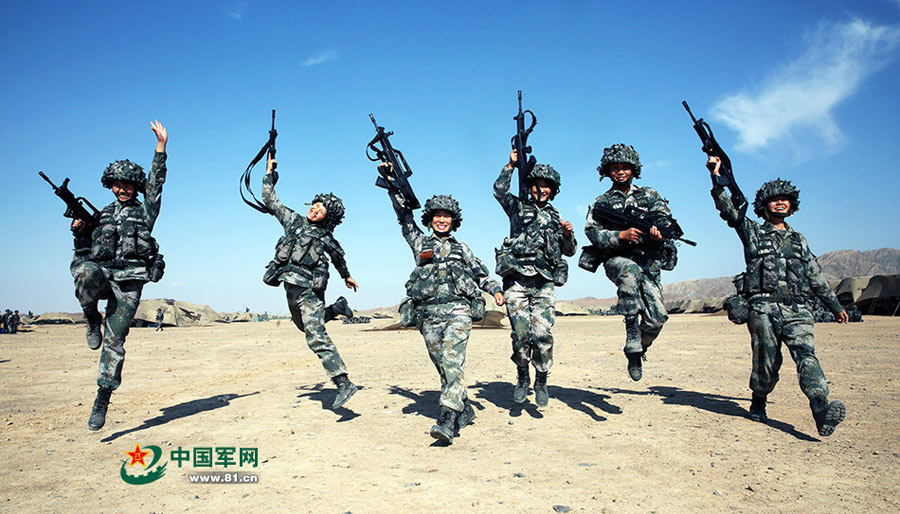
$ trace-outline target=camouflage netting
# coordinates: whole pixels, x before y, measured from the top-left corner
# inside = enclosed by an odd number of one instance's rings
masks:
[[[604,149],[603,155],[601,159],[601,163],[597,169],[604,178],[608,173],[610,168],[613,164],[620,163],[630,164],[633,169],[632,177],[636,179],[640,177],[642,167],[638,153],[632,146],[619,143]]]
[[[101,179],[103,187],[110,189],[115,181],[129,182],[135,185],[136,190],[144,194],[146,182],[146,176],[141,166],[126,159],[127,160],[118,160],[112,163],[105,169]]]
[[[552,190],[549,199],[553,200],[560,190],[561,181],[559,173],[550,165],[541,164],[537,164],[532,170],[527,177],[526,182],[529,187],[532,183],[538,179],[543,179],[548,182]]]
[[[778,196],[785,196],[789,198],[790,202],[790,208],[788,212],[788,216],[793,215],[799,208],[799,195],[800,191],[793,186],[790,182],[777,178],[776,180],[770,181],[763,184],[761,188],[757,191],[755,199],[753,203],[754,211],[759,217],[765,219],[765,214],[768,201],[772,198]]]
[[[345,209],[341,199],[332,193],[320,193],[313,198],[312,203],[321,202],[324,206],[326,210],[325,227],[328,230],[332,230],[341,223],[345,215]]]
[[[458,202],[449,195],[435,195],[426,202],[423,211],[421,219],[424,225],[431,227],[432,218],[435,212],[439,210],[444,210],[450,213],[452,217],[452,221],[451,232],[456,230],[461,224],[462,220],[461,209]]]

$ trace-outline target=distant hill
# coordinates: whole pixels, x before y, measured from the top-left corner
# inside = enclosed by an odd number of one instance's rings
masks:
[[[900,250],[891,247],[861,252],[857,250],[840,250],[824,254],[817,259],[822,268],[827,280],[837,280],[848,277],[875,275],[889,275],[900,274]],[[697,279],[663,285],[664,294],[667,301],[687,299],[704,299],[717,298],[733,294],[732,276],[725,277]],[[587,309],[610,306],[616,302],[616,298],[598,299],[591,296],[570,301]]]

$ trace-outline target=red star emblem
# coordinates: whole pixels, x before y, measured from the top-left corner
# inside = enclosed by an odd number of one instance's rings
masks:
[[[128,467],[135,465],[133,464],[139,463],[145,467],[146,465],[144,457],[150,453],[146,451],[142,451],[138,443],[136,443],[135,451],[131,452],[124,452],[131,457],[131,462]]]

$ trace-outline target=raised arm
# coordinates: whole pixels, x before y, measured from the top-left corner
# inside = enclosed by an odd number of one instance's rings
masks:
[[[287,228],[295,215],[295,212],[281,203],[275,191],[274,186],[275,176],[273,172],[278,162],[270,156],[267,162],[267,168],[266,173],[263,177],[262,196],[265,205],[272,211],[274,216],[279,220],[283,227]]]
[[[421,251],[425,236],[422,230],[416,223],[413,216],[413,211],[406,206],[402,195],[395,191],[388,190],[388,195],[391,201],[399,223],[401,227],[401,233],[411,249],[416,259]]]
[[[497,179],[494,184],[494,195],[508,216],[512,216],[518,211],[518,198],[509,192],[510,188],[512,175],[516,159],[516,150],[510,153],[510,162],[504,165]]]
[[[147,182],[145,186],[145,200],[143,205],[148,228],[152,231],[161,206],[161,198],[163,186],[165,182],[167,170],[166,163],[167,156],[166,152],[167,140],[168,138],[166,129],[157,119],[150,123],[151,129],[157,137],[157,143],[150,171]]]

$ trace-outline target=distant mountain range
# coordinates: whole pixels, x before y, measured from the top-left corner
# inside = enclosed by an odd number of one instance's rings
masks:
[[[848,277],[878,275],[889,275],[900,274],[900,249],[887,248],[861,252],[857,250],[840,250],[824,254],[817,259],[822,268],[827,280],[838,280]],[[725,277],[697,279],[663,285],[663,291],[667,301],[686,299],[701,299],[716,298],[733,294],[732,276]],[[617,302],[615,298],[600,298],[586,297],[570,301],[586,309],[607,308]]]

